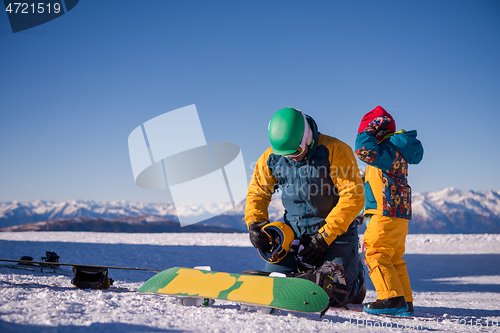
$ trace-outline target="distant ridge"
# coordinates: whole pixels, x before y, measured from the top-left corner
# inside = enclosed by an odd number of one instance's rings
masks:
[[[122,200],[106,202],[76,200],[60,202],[37,200],[29,202],[15,202],[0,203],[0,228],[31,224],[22,228],[56,228],[68,228],[101,229],[106,228],[110,231],[131,232],[167,232],[158,230],[160,224],[168,230],[177,230],[177,225],[182,232],[195,232],[186,227],[180,228],[176,214],[175,206],[171,203],[135,203]],[[413,194],[413,218],[409,224],[409,233],[447,234],[452,233],[500,233],[500,192],[458,190],[454,188],[447,188],[439,191]],[[244,219],[244,201],[226,213],[193,225],[193,228],[213,226],[229,230],[247,231]],[[271,203],[269,209],[270,221],[282,220],[284,210],[278,195]],[[216,204],[189,206],[176,207],[183,210],[183,214],[189,213],[194,215],[213,210]],[[44,224],[32,225],[38,222],[44,222]]]
[[[30,223],[0,229],[1,232],[34,231],[80,231],[105,232],[140,233],[153,233],[174,232],[197,233],[203,232],[222,233],[241,233],[242,231],[238,229],[209,225],[202,225],[198,224],[181,227],[179,223],[165,219],[149,216],[126,217],[112,218],[114,219],[87,217],[83,217],[60,219]]]

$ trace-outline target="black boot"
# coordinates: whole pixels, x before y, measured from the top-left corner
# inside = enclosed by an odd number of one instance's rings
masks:
[[[408,310],[408,306],[405,300],[404,296],[400,296],[392,298],[383,300],[378,300],[375,302],[370,303],[366,303],[364,307],[363,306],[363,311],[372,314],[386,314],[395,315],[409,311]]]
[[[413,302],[407,302],[408,307],[408,311],[401,313],[396,314],[396,316],[414,316],[414,311]]]

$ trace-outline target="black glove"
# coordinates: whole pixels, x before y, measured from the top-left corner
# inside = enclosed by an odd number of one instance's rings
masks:
[[[268,245],[269,245],[270,241],[268,236],[265,233],[261,232],[261,228],[265,225],[269,223],[269,221],[264,221],[266,222],[254,223],[249,226],[249,232],[250,240],[253,246],[258,249],[261,249]]]
[[[299,252],[299,254],[302,258],[302,262],[312,265],[316,266],[323,256],[324,252],[326,251],[329,246],[324,239],[321,234],[317,233],[311,234],[311,240],[310,244],[305,247],[304,249]]]

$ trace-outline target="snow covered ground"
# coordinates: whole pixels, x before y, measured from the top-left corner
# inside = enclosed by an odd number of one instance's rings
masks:
[[[138,294],[137,290],[154,272],[111,270],[109,274],[116,282],[109,290],[79,290],[72,286],[70,276],[28,272],[0,266],[0,332],[164,332],[168,331],[225,332],[333,331],[340,332],[400,332],[442,331],[457,332],[500,332],[500,235],[408,235],[406,261],[407,261],[415,299],[415,318],[378,317],[363,313],[360,306],[350,306],[350,310],[330,309],[322,319],[319,315],[290,313],[285,311],[270,315],[240,310],[237,303],[217,301],[212,307],[192,307],[177,305],[175,297],[147,294]],[[37,260],[44,256],[46,251],[56,252],[60,257],[60,262],[162,269],[177,266],[191,267],[199,265],[209,265],[216,271],[240,272],[247,269],[262,269],[263,261],[251,246],[247,234],[135,234],[56,232],[27,232],[23,233],[0,233],[0,258],[17,259],[24,255],[30,256]],[[376,299],[376,294],[368,278],[367,301]]]

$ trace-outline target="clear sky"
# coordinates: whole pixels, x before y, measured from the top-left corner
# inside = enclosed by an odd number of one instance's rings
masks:
[[[127,200],[145,202],[170,201],[168,191],[142,189],[135,185],[128,154],[127,139],[131,131],[144,122],[165,112],[196,103],[207,141],[234,142],[241,147],[249,176],[251,166],[268,146],[267,125],[273,113],[283,107],[299,108],[315,119],[321,132],[338,138],[353,147],[360,120],[365,113],[380,104],[394,116],[398,129],[416,129],[425,149],[424,159],[420,165],[410,167],[410,183],[415,192],[435,191],[447,187],[476,190],[500,190],[499,164],[500,86],[500,2],[495,0],[343,1],[134,1],[128,0],[112,1],[82,0],[74,9],[57,19],[23,32],[12,33],[6,12],[0,14],[0,201],[55,200]]]

